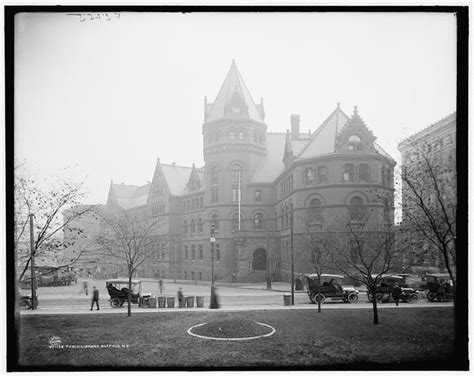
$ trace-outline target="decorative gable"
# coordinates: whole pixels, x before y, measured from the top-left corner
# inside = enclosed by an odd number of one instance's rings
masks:
[[[191,192],[198,191],[201,187],[201,182],[195,167],[195,164],[193,164],[190,176],[187,184],[186,187],[187,192]]]
[[[289,166],[295,159],[293,152],[291,143],[291,139],[289,130],[287,130],[285,145],[285,147],[283,161],[285,168]]]
[[[154,174],[153,179],[151,183],[149,196],[147,202],[149,203],[164,200],[168,193],[168,190],[166,180],[161,168],[160,161],[158,158]]]
[[[359,115],[357,107],[355,105],[354,111],[351,117],[337,135],[335,148],[337,152],[375,152],[374,141],[375,143],[376,138]]]

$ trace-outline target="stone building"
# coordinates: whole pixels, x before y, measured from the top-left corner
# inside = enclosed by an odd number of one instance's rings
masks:
[[[296,219],[305,217],[314,225],[318,225],[331,215],[342,214],[355,218],[364,210],[370,208],[376,213],[375,222],[393,224],[393,170],[396,162],[376,143],[376,138],[361,118],[356,107],[350,117],[338,105],[313,133],[301,133],[300,128],[300,115],[291,115],[287,133],[271,133],[266,122],[263,99],[255,103],[236,65],[233,61],[214,102],[204,101],[204,122],[202,126],[204,167],[187,167],[157,162],[152,181],[142,187],[111,183],[107,202],[109,206],[117,205],[140,216],[158,216],[162,218],[156,232],[156,249],[152,258],[138,272],[138,277],[155,277],[197,280],[210,280],[211,274],[210,230],[213,225],[215,234],[215,280],[229,280],[233,273],[241,281],[263,281],[269,274],[274,279],[289,280],[291,273],[291,225],[293,222],[294,250],[294,269],[296,273],[312,271],[309,254],[297,237],[305,237],[308,222]],[[379,200],[381,191],[386,199]]]
[[[398,146],[402,159],[402,168],[408,170],[420,186],[420,198],[426,202],[426,206],[431,207],[434,217],[438,216],[439,207],[437,207],[440,195],[444,204],[454,205],[454,212],[457,201],[456,166],[456,113],[453,113],[400,142]],[[414,237],[412,253],[415,257],[415,263],[413,270],[420,273],[429,271],[434,272],[444,271],[444,261],[439,251],[423,236],[419,234]],[[404,181],[402,189],[403,208],[402,215],[402,223],[410,223],[408,215],[416,211],[411,202],[406,196],[410,191]],[[433,186],[433,180],[427,170],[427,166],[433,169],[438,187]],[[456,217],[453,211],[453,219]]]

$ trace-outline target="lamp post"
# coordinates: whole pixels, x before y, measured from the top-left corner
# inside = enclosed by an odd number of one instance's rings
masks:
[[[37,306],[36,289],[36,280],[35,273],[36,275],[35,266],[35,250],[34,233],[33,218],[33,214],[30,214],[29,218],[30,222],[30,254],[31,258],[30,262],[31,274],[31,295],[32,293],[31,302],[32,302],[31,309],[35,310]]]
[[[294,252],[293,231],[293,208],[291,208],[290,219],[291,222],[290,227],[291,254],[291,305],[294,305]]]
[[[214,278],[214,245],[215,241],[216,241],[214,236],[215,234],[214,232],[215,226],[213,223],[211,226],[210,238],[211,248],[211,288],[210,305],[209,309],[217,309],[218,307],[215,293]]]

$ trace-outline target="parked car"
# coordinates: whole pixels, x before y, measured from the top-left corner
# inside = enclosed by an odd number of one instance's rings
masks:
[[[318,285],[318,274],[306,274],[302,276],[304,292],[307,292],[310,301],[317,304],[319,302],[324,303],[327,298],[334,300],[339,300],[350,303],[354,303],[357,302],[359,292],[352,285],[343,285],[343,276],[331,274],[321,274],[321,285]]]
[[[429,301],[433,301],[437,299],[442,293],[442,288],[444,288],[444,294],[443,298],[450,299],[454,299],[454,293],[453,284],[450,278],[449,274],[426,274],[426,287],[427,291],[426,296]]]
[[[394,283],[398,283],[401,288],[401,294],[400,299],[404,302],[409,302],[418,300],[418,291],[411,287],[407,287],[406,278],[407,275],[383,275],[380,279],[378,286],[376,288],[375,294],[377,301],[382,302],[384,295],[391,297],[393,292]],[[368,291],[367,296],[370,303],[373,299],[373,294]]]
[[[20,308],[29,309],[31,309],[33,305],[33,302],[31,296],[27,295],[21,295],[20,298],[19,302]],[[38,297],[36,297],[36,306],[34,307],[37,307],[39,303],[38,301]]]
[[[128,279],[114,279],[110,280],[106,280],[106,287],[110,297],[109,301],[112,308],[118,308],[122,306],[128,299],[128,286],[129,282]],[[142,281],[138,280],[132,280],[131,283],[132,292],[131,297],[131,302],[140,306],[147,306],[151,297],[151,294],[142,294]]]

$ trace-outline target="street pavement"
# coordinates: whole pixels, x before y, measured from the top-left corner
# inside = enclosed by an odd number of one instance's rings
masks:
[[[291,301],[291,284],[286,282],[272,282],[272,290],[267,290],[266,283],[222,283],[218,282],[215,284],[221,311],[264,310],[310,309],[316,310],[318,305],[310,303],[307,294],[301,291],[294,291],[294,305],[284,305],[284,295],[290,294]],[[100,313],[120,313],[125,314],[127,311],[126,302],[122,308],[110,308],[109,297],[104,281],[80,279],[77,285],[65,286],[43,287],[38,288],[39,307],[35,310],[21,309],[21,314],[97,314],[97,310],[90,312],[92,286],[96,286],[100,295]],[[192,311],[196,312],[209,310],[210,294],[210,284],[205,282],[195,283],[184,281],[164,280],[162,291],[160,293],[158,281],[150,279],[142,279],[142,292],[157,296],[176,297],[177,291],[181,287],[185,296],[204,297],[204,307],[196,307],[196,298],[194,302],[194,307],[186,308],[177,308],[177,300],[174,308],[139,308],[137,304],[132,304],[132,313],[162,313],[179,311],[184,312]],[[359,302],[352,304],[328,300],[323,304],[323,309],[372,309],[372,305],[367,300],[365,291],[359,289]],[[406,308],[452,306],[452,302],[431,302],[420,298],[417,302],[401,303],[397,308],[402,309]],[[394,302],[388,303],[379,303],[378,307],[382,309],[395,307]],[[84,280],[88,283],[89,295],[86,296],[82,288]],[[21,293],[28,294],[28,290]]]

